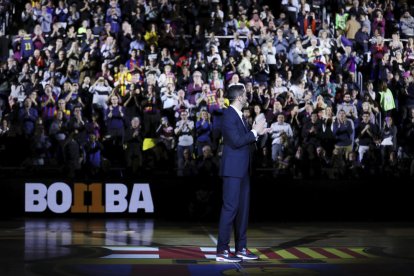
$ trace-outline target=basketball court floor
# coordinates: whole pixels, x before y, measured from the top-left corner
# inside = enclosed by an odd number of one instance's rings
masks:
[[[414,224],[402,223],[303,223],[251,223],[248,232],[248,241],[249,249],[260,256],[259,260],[234,264],[218,263],[214,260],[217,229],[217,223],[198,223],[170,222],[146,219],[16,219],[0,222],[0,275],[148,275],[302,275],[365,275],[414,275]]]

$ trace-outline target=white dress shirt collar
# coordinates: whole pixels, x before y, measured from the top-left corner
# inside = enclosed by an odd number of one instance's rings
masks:
[[[242,121],[243,123],[243,118],[242,120],[243,113],[233,105],[230,105],[237,113]]]

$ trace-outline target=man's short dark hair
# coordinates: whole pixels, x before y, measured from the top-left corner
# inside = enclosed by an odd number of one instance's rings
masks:
[[[235,85],[230,85],[227,90],[227,98],[228,98],[230,102],[234,101],[237,97],[243,95],[243,94],[245,90],[244,86],[241,84],[233,84]]]

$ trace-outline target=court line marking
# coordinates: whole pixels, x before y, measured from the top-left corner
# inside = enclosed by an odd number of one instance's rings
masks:
[[[106,256],[102,257],[102,258],[107,259],[158,259],[160,258],[158,254],[113,254]]]
[[[123,246],[105,246],[102,248],[105,248],[114,251],[126,251],[124,250],[133,251],[159,251],[159,248],[155,247],[141,247]]]

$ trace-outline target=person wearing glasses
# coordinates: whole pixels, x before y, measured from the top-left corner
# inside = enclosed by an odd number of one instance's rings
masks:
[[[242,114],[242,109],[247,103],[246,88],[241,84],[233,84],[227,90],[227,94],[231,103],[230,107],[223,111],[222,127],[223,139],[223,147],[221,164],[220,169],[220,175],[223,179],[223,203],[220,217],[216,261],[221,262],[239,262],[242,260],[254,260],[259,259],[257,255],[251,253],[247,248],[247,230],[249,207],[250,180],[249,172],[252,159],[250,146],[255,143],[259,135],[267,133],[270,129],[266,127],[266,122],[264,117],[253,124],[251,131]],[[229,245],[232,229],[234,226],[236,254],[231,254]]]

